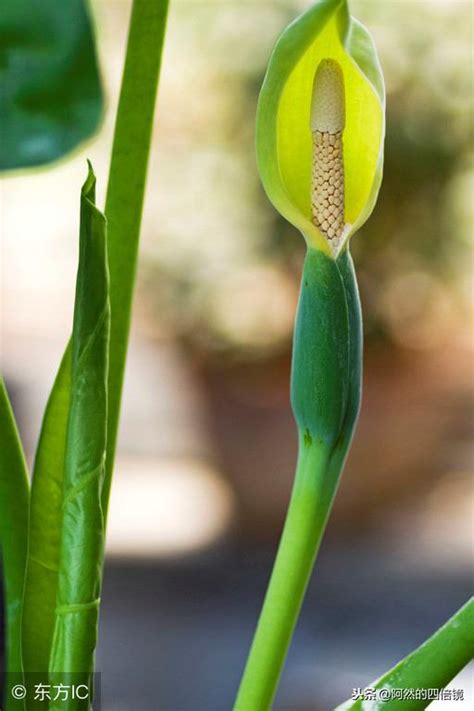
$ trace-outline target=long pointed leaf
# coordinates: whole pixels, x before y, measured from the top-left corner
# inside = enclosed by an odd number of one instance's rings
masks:
[[[168,5],[168,0],[134,0],[131,17],[126,59],[115,131],[107,199],[108,241],[112,307],[115,316],[112,327],[110,352],[108,448],[106,462],[107,469],[102,498],[104,512],[106,516],[117,432],[121,392],[126,353],[138,242],[155,103]],[[52,602],[56,596],[59,541],[57,534],[49,537],[47,521],[57,520],[61,499],[57,494],[62,482],[63,468],[57,464],[64,461],[67,420],[65,414],[69,409],[71,346],[69,342],[51,394],[43,425],[33,477],[30,536],[35,538],[35,545],[30,541],[31,555],[29,559],[23,618],[23,632],[25,667],[31,671],[46,671],[52,639]]]
[[[140,230],[149,154],[152,136],[153,121],[169,2],[165,0],[133,0],[126,56],[115,129],[105,211],[108,224],[108,258],[110,273],[111,326],[109,361],[109,404],[107,444],[106,473],[102,498],[105,517],[107,512],[118,431],[121,399],[128,342]],[[55,389],[61,387],[59,375],[51,394],[52,401],[56,398]],[[69,342],[64,358],[71,346]]]
[[[415,690],[442,689],[470,662],[474,655],[474,598],[472,598],[423,644],[380,678],[368,686],[365,699],[350,700],[337,707],[336,711],[410,711],[423,711],[429,702],[424,694],[418,693],[419,698],[397,698],[398,690]],[[373,695],[379,697],[372,701]],[[386,698],[381,698],[385,694]]]
[[[6,608],[6,632],[7,672],[21,672],[21,665],[20,621],[27,546],[27,534],[29,487],[26,464],[13,413],[3,381],[0,377],[0,553],[2,562]]]
[[[94,205],[95,179],[91,171],[82,192],[80,254],[77,282],[72,345],[71,393],[66,442],[62,508],[61,541],[55,613],[55,623],[49,663],[49,672],[57,682],[65,674],[74,674],[74,681],[90,685],[96,643],[104,545],[104,522],[101,499],[105,468],[107,417],[107,383],[110,316],[105,217]],[[69,699],[50,704],[50,708],[71,709],[88,708],[84,701]]]
[[[81,193],[80,255],[77,282],[72,347],[66,351],[46,410],[34,470],[29,531],[29,547],[23,611],[22,643],[25,672],[39,672],[45,680],[49,671],[74,671],[90,673],[95,645],[103,550],[103,517],[101,507],[101,494],[104,470],[106,427],[106,393],[109,323],[108,276],[104,217],[94,205],[95,179],[91,170]],[[28,708],[40,707],[41,703],[30,697],[27,701]]]

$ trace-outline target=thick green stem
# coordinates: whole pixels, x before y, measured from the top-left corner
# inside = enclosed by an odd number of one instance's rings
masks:
[[[328,485],[326,475],[328,463],[327,449],[314,443],[308,446],[303,440],[301,444],[294,486],[281,540],[268,589],[235,706],[235,711],[264,711],[270,707],[300,610],[330,509],[335,487]]]
[[[108,226],[108,256],[110,276],[111,330],[110,337],[108,422],[106,472],[102,498],[104,515],[107,511],[110,487],[115,455],[121,398],[128,341],[142,211],[152,133],[154,112],[168,7],[168,0],[134,0],[132,10],[125,63],[115,129],[105,210]]]
[[[309,250],[305,261],[295,329],[292,370],[292,404],[299,433],[299,455],[294,486],[282,537],[270,583],[235,706],[235,711],[266,711],[271,705],[333,501],[359,411],[361,371],[361,317],[355,277],[350,256],[346,253],[339,263],[320,252]]]

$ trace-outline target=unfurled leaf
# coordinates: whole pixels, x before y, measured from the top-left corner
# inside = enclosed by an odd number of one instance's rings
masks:
[[[60,158],[94,133],[99,124],[102,108],[102,96],[91,22],[85,0],[6,0],[0,5],[0,170],[8,170],[45,164]]]
[[[256,136],[258,167],[265,190],[278,211],[302,232],[310,247],[315,247],[329,254],[341,251],[343,244],[366,221],[374,206],[382,176],[385,101],[383,79],[373,42],[367,30],[349,14],[346,0],[319,0],[283,32],[273,51],[259,99]],[[324,133],[338,144],[336,151],[343,166],[341,181],[343,189],[343,228],[331,246],[332,239],[315,218],[312,198],[314,191],[316,142],[324,138]],[[327,125],[327,109],[334,112]]]

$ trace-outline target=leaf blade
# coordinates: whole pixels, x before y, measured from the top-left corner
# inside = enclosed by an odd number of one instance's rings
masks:
[[[12,410],[3,379],[0,377],[0,430],[1,436],[0,459],[0,547],[4,579],[6,606],[7,672],[21,672],[21,629],[20,620],[27,546],[29,487],[26,463]]]
[[[474,598],[473,597],[425,642],[380,678],[368,686],[372,689],[415,689],[444,688],[471,660],[474,654]],[[427,705],[426,700],[379,700],[374,701],[364,700],[348,701],[337,707],[334,711],[395,711],[403,707],[403,711],[422,711]]]
[[[63,358],[45,411],[34,467],[31,492],[30,515],[28,535],[28,549],[22,619],[23,661],[25,672],[47,672],[51,644],[57,586],[57,576],[59,563],[60,531],[52,524],[60,519],[63,495],[63,478],[67,425],[70,402],[71,374],[71,353],[68,348]]]
[[[134,0],[130,23],[127,53],[115,130],[107,196],[108,246],[111,292],[111,306],[118,317],[112,322],[109,371],[107,454],[106,463],[107,468],[102,497],[102,506],[106,517],[115,451],[131,309],[146,174],[153,122],[153,118],[169,0]],[[65,383],[64,365],[71,356],[71,342],[69,342],[57,377],[50,396],[50,413],[46,413],[43,428],[45,436],[41,438],[37,458],[38,462],[50,436],[46,433],[61,427],[62,452],[64,452],[66,433],[65,419],[58,411],[65,406],[58,404],[65,395],[60,392],[69,386]],[[51,645],[51,625],[49,623],[40,659],[33,649],[28,651],[32,661],[28,668],[33,671],[45,671]],[[33,480],[33,490],[40,485],[38,481],[45,475],[36,471],[40,467],[36,466]],[[34,612],[35,595],[32,591],[30,619]],[[57,544],[52,558],[57,562],[59,555]],[[49,585],[49,598],[56,588]],[[25,639],[25,649],[29,640]],[[52,460],[58,457],[53,453]]]
[[[104,520],[101,504],[101,498],[105,467],[107,416],[107,387],[110,314],[105,217],[94,205],[95,178],[91,169],[82,193],[80,254],[77,281],[72,343],[71,394],[66,440],[61,527],[61,539],[53,636],[49,660],[50,678],[61,679],[63,674],[74,674],[75,683],[91,683],[96,643],[104,545]],[[70,709],[83,707],[83,701],[70,699],[51,703],[50,708]]]
[[[72,346],[66,350],[46,410],[35,463],[29,533],[29,550],[23,610],[23,643],[25,671],[42,673],[43,679],[52,671],[66,671],[76,664],[78,653],[90,671],[96,636],[98,605],[92,605],[90,612],[79,617],[75,635],[67,634],[64,642],[57,642],[68,617],[64,613],[67,608],[80,603],[73,598],[77,594],[89,595],[92,589],[96,600],[101,581],[103,546],[103,518],[101,510],[101,489],[103,481],[107,402],[106,390],[109,324],[108,278],[105,218],[94,205],[95,178],[91,169],[81,193],[80,253],[77,279]],[[40,705],[28,696],[27,707],[33,709]],[[96,459],[99,450],[101,466],[90,464],[90,458]],[[77,552],[89,551],[83,558]],[[84,642],[82,649],[79,643],[81,635]],[[78,487],[78,476],[83,483]]]
[[[0,94],[0,120],[2,127],[2,140],[0,144],[0,170],[9,170],[41,165],[59,159],[95,132],[100,121],[103,101],[92,28],[85,0],[70,0],[66,3],[59,3],[54,0],[16,0],[10,3],[2,3],[0,15],[0,33],[2,48],[2,90]]]

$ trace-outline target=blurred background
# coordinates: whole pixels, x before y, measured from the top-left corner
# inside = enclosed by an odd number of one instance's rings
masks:
[[[283,27],[310,4],[307,0],[176,0],[171,3],[142,234],[142,246],[118,458],[111,505],[98,667],[102,674],[103,711],[225,711],[231,707],[267,583],[291,487],[296,451],[296,436],[289,405],[291,337],[304,249],[301,237],[275,213],[260,187],[254,156],[254,119],[258,92],[272,46]],[[385,177],[376,211],[353,243],[365,321],[364,401],[357,434],[284,673],[275,708],[296,711],[327,711],[408,653],[459,607],[472,589],[473,514],[472,453],[473,376],[472,253],[474,178],[473,159],[473,7],[467,0],[351,0],[351,10],[373,32],[384,70],[388,95]],[[100,134],[82,150],[54,168],[3,179],[1,186],[1,360],[31,461],[48,392],[71,327],[77,249],[79,192],[89,156],[98,175],[99,205],[103,202],[130,5],[128,0],[94,0],[93,5],[108,106]],[[464,689],[466,702],[432,703],[430,709],[469,709],[474,699],[472,675],[465,671],[451,686]]]

